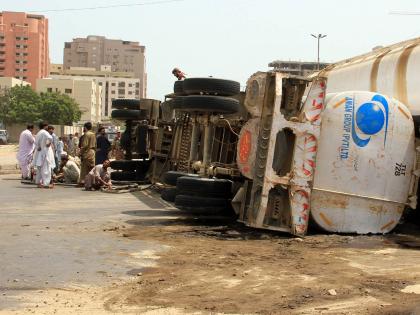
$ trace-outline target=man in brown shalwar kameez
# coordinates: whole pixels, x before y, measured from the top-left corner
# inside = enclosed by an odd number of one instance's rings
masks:
[[[86,175],[90,172],[95,165],[96,140],[96,136],[92,131],[92,123],[88,122],[84,124],[84,133],[80,151],[81,161],[81,165],[80,184],[82,185]]]

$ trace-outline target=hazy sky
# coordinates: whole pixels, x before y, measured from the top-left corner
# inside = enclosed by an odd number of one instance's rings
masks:
[[[392,10],[407,10],[420,11],[420,1],[410,0],[362,0],[343,1],[323,0],[187,0],[164,4],[79,11],[44,12],[51,9],[78,8],[122,4],[154,2],[151,0],[74,0],[70,1],[0,0],[0,11],[38,11],[48,17],[50,22],[50,62],[62,63],[64,42],[76,37],[84,37],[88,35],[101,35],[111,38],[137,41],[146,46],[148,81],[148,97],[160,99],[172,90],[174,78],[171,74],[172,67],[178,66],[190,76],[212,76],[238,80],[244,85],[248,77],[254,72],[267,70],[269,62],[278,59],[316,61],[316,41],[309,33],[321,33],[329,35],[321,43],[321,60],[331,62],[336,61],[366,52],[378,45],[385,45],[420,36],[420,16],[398,16],[388,14]]]

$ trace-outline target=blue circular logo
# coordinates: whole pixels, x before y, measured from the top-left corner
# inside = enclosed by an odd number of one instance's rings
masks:
[[[373,135],[379,132],[383,128],[385,121],[385,116],[382,110],[378,105],[373,102],[365,103],[359,107],[356,113],[356,124],[359,129],[365,134],[369,135]]]

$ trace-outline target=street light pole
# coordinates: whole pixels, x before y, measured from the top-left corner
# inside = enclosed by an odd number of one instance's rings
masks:
[[[317,35],[311,34],[311,36],[317,39],[317,67],[319,71],[320,69],[320,39],[324,38],[328,35],[320,34]]]

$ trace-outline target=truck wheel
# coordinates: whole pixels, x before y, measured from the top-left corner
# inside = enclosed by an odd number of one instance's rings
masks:
[[[207,94],[225,96],[231,96],[239,94],[240,90],[240,83],[236,81],[228,80],[213,78],[188,78],[184,80],[183,88],[184,92],[188,95],[199,94]]]
[[[134,99],[114,99],[112,102],[112,108],[115,109],[140,109],[140,100]]]
[[[144,167],[145,166],[149,164],[149,162],[147,161],[133,160],[115,160],[110,162],[110,167],[114,170],[130,171],[133,172],[138,168]]]
[[[166,201],[170,202],[174,202],[177,194],[177,189],[173,187],[169,188],[164,188],[161,193],[161,198]]]
[[[177,95],[185,95],[184,88],[184,82],[183,80],[179,80],[174,82],[174,93]]]
[[[127,171],[114,171],[116,172],[111,172],[111,180],[120,181],[135,181],[136,179],[136,174],[135,172]]]
[[[174,104],[174,109],[191,112],[222,113],[227,114],[239,112],[240,108],[239,101],[234,99],[225,97],[213,96],[190,95],[190,96],[176,98]]]
[[[175,198],[175,205],[176,207],[191,213],[200,214],[215,214],[223,212],[227,210],[229,203],[228,199],[220,198],[216,198],[200,197],[188,195],[182,195],[178,194]]]
[[[196,177],[179,177],[176,186],[179,192],[185,195],[204,196],[208,196],[222,198],[231,198],[232,192],[232,182],[228,180],[222,179],[212,179]]]
[[[116,109],[111,112],[111,117],[115,119],[122,120],[142,120],[147,119],[147,114],[146,110],[123,109]]]
[[[169,171],[165,173],[163,177],[163,183],[164,183],[171,186],[176,186],[177,184],[177,179],[181,177],[198,177],[198,175],[196,174],[190,174],[182,172],[174,171]]]

